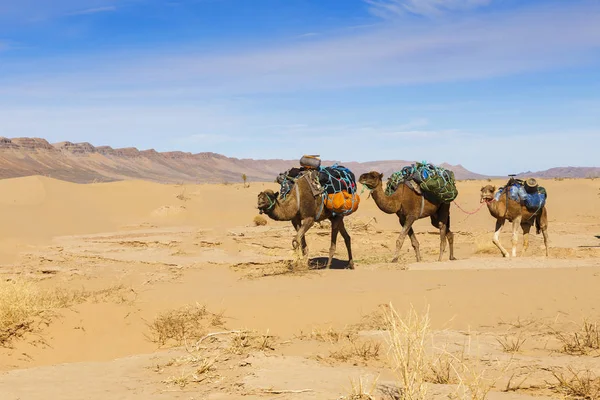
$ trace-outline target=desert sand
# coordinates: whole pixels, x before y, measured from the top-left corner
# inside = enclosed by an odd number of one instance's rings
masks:
[[[406,241],[399,264],[390,264],[399,226],[396,216],[382,213],[365,191],[358,211],[347,218],[357,270],[345,270],[346,251],[339,242],[333,270],[287,268],[296,259],[291,248],[292,224],[268,220],[266,225],[255,227],[257,193],[266,188],[277,189],[275,183],[168,185],[141,181],[77,184],[36,176],[0,181],[0,293],[16,285],[25,285],[33,292],[81,293],[61,306],[53,305],[35,315],[0,346],[0,398],[4,400],[31,399],[328,399],[351,398],[352,389],[361,380],[374,398],[396,398],[401,383],[389,355],[389,334],[380,314],[390,302],[401,316],[413,309],[431,318],[431,333],[425,344],[428,353],[428,398],[443,398],[476,386],[489,393],[488,399],[577,398],[569,388],[573,374],[586,377],[600,393],[600,339],[569,347],[584,321],[600,320],[600,228],[600,203],[598,179],[538,180],[548,191],[550,257],[544,258],[541,235],[532,234],[529,252],[521,254],[522,236],[517,259],[504,259],[491,242],[495,222],[485,207],[471,216],[452,206],[451,221],[458,261],[435,262],[440,245],[436,230],[424,219],[414,224],[425,262],[417,264],[410,243]],[[316,225],[306,235],[313,265],[323,261],[329,247],[329,227]],[[460,181],[457,203],[467,211],[479,209],[479,188],[489,181]],[[432,370],[448,369],[448,378],[430,376]],[[511,244],[508,225],[500,238],[506,247]]]

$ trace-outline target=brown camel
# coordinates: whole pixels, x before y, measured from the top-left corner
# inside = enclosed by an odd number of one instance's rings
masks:
[[[338,232],[342,234],[348,253],[349,260],[348,269],[354,269],[351,247],[351,239],[345,227],[343,215],[333,215],[332,211],[324,207],[324,199],[320,196],[314,197],[306,177],[302,177],[296,181],[293,188],[284,200],[279,199],[279,193],[275,193],[271,190],[266,190],[258,195],[258,208],[261,213],[265,213],[272,219],[278,221],[291,221],[297,233],[292,242],[292,247],[296,250],[301,242],[303,255],[307,258],[308,252],[305,235],[315,222],[319,222],[329,218],[331,222],[331,240],[327,268],[331,267],[333,257],[335,253]]]
[[[504,257],[509,257],[509,253],[501,244],[499,240],[500,232],[506,220],[512,223],[512,256],[516,257],[517,253],[518,233],[518,226],[520,225],[523,231],[524,239],[523,254],[529,246],[529,233],[532,226],[535,222],[536,228],[536,234],[542,232],[545,246],[546,256],[548,256],[548,237],[547,230],[548,224],[547,211],[545,206],[535,212],[531,212],[523,205],[511,199],[506,195],[500,196],[499,200],[494,200],[496,186],[488,185],[481,188],[481,201],[486,203],[491,215],[497,220],[493,238],[493,242],[499,249],[502,253]],[[508,194],[508,190],[504,193]]]
[[[392,262],[397,262],[406,236],[409,236],[416,255],[417,262],[422,261],[418,242],[412,226],[415,221],[422,218],[430,217],[432,225],[440,231],[440,248],[439,261],[441,261],[448,240],[450,250],[450,260],[455,260],[453,243],[454,237],[450,229],[450,204],[434,204],[402,183],[390,197],[385,194],[382,183],[383,174],[374,171],[360,175],[359,181],[369,189],[376,204],[382,211],[388,214],[397,214],[402,229],[397,239],[395,254]]]

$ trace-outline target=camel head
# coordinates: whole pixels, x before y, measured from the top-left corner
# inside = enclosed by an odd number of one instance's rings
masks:
[[[491,185],[486,185],[481,188],[481,195],[480,202],[484,202],[488,203],[494,200],[494,196],[496,191],[496,187]]]
[[[279,193],[268,189],[258,194],[258,208],[261,214],[265,213],[271,210],[276,204]]]
[[[359,178],[359,182],[364,185],[370,190],[372,190],[382,183],[383,175],[384,174],[374,171],[373,171],[366,173],[362,174]]]

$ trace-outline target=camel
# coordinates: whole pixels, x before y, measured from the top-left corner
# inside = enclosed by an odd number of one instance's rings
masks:
[[[402,229],[397,239],[395,254],[392,262],[398,262],[401,249],[407,235],[409,236],[416,255],[417,262],[421,261],[419,243],[412,227],[413,223],[419,219],[430,217],[432,225],[440,231],[440,247],[439,262],[446,248],[446,240],[449,244],[450,260],[457,260],[454,256],[454,236],[450,229],[450,204],[435,204],[402,183],[390,197],[385,194],[382,183],[383,174],[373,171],[360,175],[359,181],[369,189],[376,204],[386,214],[397,214]]]
[[[269,190],[265,190],[258,195],[258,209],[275,221],[291,221],[297,233],[292,242],[292,246],[296,251],[301,242],[303,256],[308,257],[308,250],[305,235],[315,222],[320,222],[326,219],[331,220],[331,243],[326,268],[330,269],[335,252],[338,233],[342,234],[347,250],[349,259],[348,268],[354,270],[354,265],[351,248],[351,240],[344,223],[344,215],[333,215],[332,211],[324,207],[324,199],[320,196],[313,196],[307,177],[302,177],[295,182],[293,188],[284,200],[279,199],[279,194]]]
[[[518,229],[519,224],[522,229],[524,237],[523,253],[525,253],[529,245],[529,233],[532,226],[535,222],[536,228],[536,234],[542,232],[544,240],[546,256],[548,256],[548,236],[547,232],[548,222],[547,211],[545,206],[535,212],[531,212],[524,206],[508,197],[508,190],[505,191],[506,195],[500,196],[499,200],[494,200],[496,186],[488,185],[481,188],[481,196],[480,201],[486,203],[490,213],[496,220],[495,232],[493,238],[493,242],[502,253],[504,257],[509,257],[509,253],[501,244],[499,240],[500,232],[506,220],[512,223],[512,257],[517,257]]]

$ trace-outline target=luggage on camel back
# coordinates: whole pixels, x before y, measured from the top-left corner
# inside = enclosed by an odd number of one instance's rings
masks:
[[[544,187],[539,186],[537,182],[534,178],[530,178],[525,181],[511,177],[505,186],[499,188],[494,197],[498,201],[502,195],[508,195],[509,198],[525,206],[529,212],[535,213],[544,207],[547,199],[547,193]]]
[[[412,181],[416,182],[424,193],[431,201],[439,203],[451,203],[458,195],[458,191],[456,187],[455,177],[453,172],[442,167],[423,162],[421,163],[417,163],[403,168],[399,171],[392,174],[388,180],[385,193],[390,196],[398,189],[400,185]]]
[[[360,197],[357,192],[357,188],[355,176],[348,168],[335,164],[329,167],[322,167],[319,156],[303,156],[300,162],[301,168],[293,168],[278,175],[276,182],[280,184],[280,198],[285,199],[299,179],[306,178],[312,191],[313,197],[322,196],[325,208],[331,210],[334,214],[345,215],[349,215],[357,210],[360,202]]]
[[[325,203],[325,207],[337,214],[349,215],[357,210],[360,202],[360,196],[356,193],[357,189],[355,176],[348,168],[335,164],[330,167],[320,168],[319,173],[319,182],[323,188],[326,194]]]

